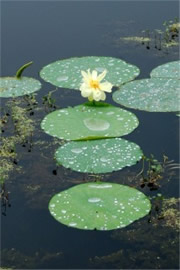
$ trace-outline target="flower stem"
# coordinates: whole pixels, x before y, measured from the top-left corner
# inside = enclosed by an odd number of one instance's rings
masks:
[[[27,63],[26,64],[19,68],[17,72],[16,71],[16,76],[14,76],[18,79],[20,79],[22,74],[24,70],[25,69],[30,66],[33,62],[32,61]]]
[[[92,102],[93,107],[94,106],[96,106],[96,103],[94,99]]]

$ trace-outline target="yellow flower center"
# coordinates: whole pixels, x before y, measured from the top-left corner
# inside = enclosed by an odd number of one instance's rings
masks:
[[[100,88],[99,83],[97,80],[90,80],[90,87],[95,89],[99,89]]]

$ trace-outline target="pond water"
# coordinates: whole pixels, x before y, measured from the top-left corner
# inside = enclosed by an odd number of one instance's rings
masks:
[[[151,154],[162,163],[164,154],[168,159],[160,179],[155,179],[153,184],[148,182],[144,184],[139,176],[135,177],[141,169],[142,163],[115,172],[102,175],[101,180],[132,186],[145,193],[152,201],[152,213],[122,229],[109,231],[96,231],[80,230],[64,226],[56,221],[50,214],[48,208],[48,203],[53,195],[68,188],[87,181],[94,181],[96,176],[71,171],[60,166],[57,168],[53,156],[59,144],[58,140],[44,133],[40,127],[40,122],[48,112],[54,109],[47,104],[43,104],[46,95],[56,88],[41,79],[38,74],[42,67],[56,60],[77,56],[107,56],[116,57],[135,65],[140,68],[141,72],[138,78],[149,78],[150,71],[158,65],[178,59],[178,46],[166,48],[162,47],[155,48],[154,41],[144,43],[124,40],[120,38],[142,36],[141,30],[146,30],[145,35],[153,36],[152,32],[156,29],[164,30],[163,22],[171,20],[178,16],[178,1],[39,1],[2,1],[2,76],[13,76],[20,66],[30,61],[35,63],[24,72],[25,76],[33,77],[41,81],[42,87],[35,97],[38,104],[31,105],[21,97],[17,99],[19,103],[13,103],[11,98],[1,99],[2,115],[11,111],[13,105],[31,109],[26,114],[34,129],[32,137],[25,142],[16,144],[17,155],[13,169],[2,188],[9,192],[9,200],[6,205],[3,199],[1,222],[1,267],[20,269],[179,269],[178,257],[177,206],[177,199],[179,195],[177,165],[179,156],[178,149],[178,118],[175,113],[153,113],[128,109],[136,114],[140,122],[139,126],[134,132],[123,137],[137,143],[148,158]],[[77,90],[59,89],[51,94],[57,108],[79,105],[85,101]],[[2,138],[14,135],[14,125],[10,114],[7,124],[3,126]],[[119,107],[114,101],[109,94],[106,101]]]

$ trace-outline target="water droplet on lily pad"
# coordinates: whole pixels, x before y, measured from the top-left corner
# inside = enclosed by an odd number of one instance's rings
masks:
[[[85,230],[111,230],[125,227],[133,222],[142,218],[148,214],[151,208],[151,204],[148,198],[141,192],[128,186],[110,183],[95,182],[97,183],[88,183],[77,185],[52,197],[49,203],[49,210],[53,217],[59,222],[65,225],[76,228]],[[100,188],[101,185],[110,185],[112,188]],[[66,210],[66,215],[62,215],[62,210]],[[90,185],[96,186],[98,188],[89,188]],[[68,196],[68,204],[66,204],[67,198]],[[135,198],[135,200],[131,200],[131,198]],[[113,202],[117,200],[117,204]],[[52,204],[56,206],[52,208]],[[123,210],[121,209],[123,204]],[[129,217],[131,212],[131,218]]]
[[[174,61],[166,63],[155,68],[151,71],[150,76],[154,78],[156,77],[169,78],[180,79],[180,60],[176,61]]]
[[[82,152],[83,150],[84,149],[76,148],[75,149],[71,149],[71,152],[78,154]]]
[[[74,89],[79,90],[82,80],[81,70],[86,71],[89,69],[91,70],[96,70],[101,73],[106,69],[108,71],[106,76],[106,80],[110,82],[115,86],[118,86],[123,83],[130,81],[139,75],[139,70],[136,66],[129,64],[122,60],[117,58],[107,57],[85,56],[87,57],[78,57],[60,60],[47,65],[41,70],[40,75],[44,80],[51,83],[56,86],[66,88]],[[115,68],[117,72],[114,72]]]
[[[68,76],[61,76],[57,78],[58,83],[59,82],[63,81],[67,81],[68,80]]]
[[[88,202],[92,203],[96,203],[101,201],[101,199],[99,198],[90,198],[89,197]]]
[[[107,130],[110,126],[109,122],[108,122],[105,120],[101,119],[87,118],[88,119],[84,119],[83,121],[85,125],[89,130],[96,131],[100,131]]]
[[[101,67],[97,67],[95,68],[98,72],[102,73],[105,69],[106,68]]]
[[[41,126],[44,131],[50,135],[55,136],[62,139],[69,140],[73,140],[92,139],[110,137],[117,137],[125,135],[133,131],[137,127],[139,123],[137,117],[132,113],[117,107],[104,103],[99,103],[95,106],[90,105],[90,103],[86,103],[72,108],[70,107],[55,111],[47,115],[42,121]],[[118,120],[119,116],[121,116],[121,120]],[[110,112],[110,114],[107,113]]]
[[[180,91],[179,80],[174,79],[158,78],[147,79],[137,80],[130,82],[124,85],[117,91],[113,93],[113,100],[118,103],[124,106],[136,109],[153,112],[168,112],[175,111],[175,112],[180,110]]]
[[[98,173],[103,173],[115,171],[122,169],[124,167],[133,165],[137,163],[141,159],[143,154],[139,146],[132,142],[119,138],[111,138],[113,139],[97,140],[83,141],[73,142],[69,142],[58,148],[55,154],[55,158],[58,164],[62,165],[67,168],[71,168],[73,170],[81,172]],[[81,153],[75,153],[75,151],[73,156],[72,153],[72,149],[84,149]],[[86,145],[86,149],[82,148]]]
[[[28,95],[37,91],[41,88],[41,83],[37,80],[33,78],[27,77],[22,77],[18,79],[15,77],[1,77],[0,80],[0,97],[8,98],[11,97],[16,97],[26,95]]]

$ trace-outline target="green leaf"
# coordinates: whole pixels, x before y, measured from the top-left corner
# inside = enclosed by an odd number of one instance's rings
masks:
[[[132,142],[119,138],[114,138],[112,139],[98,140],[84,141],[74,142],[70,142],[62,146],[57,150],[55,154],[55,158],[58,164],[62,164],[64,167],[69,168],[76,171],[87,173],[105,173],[119,170],[127,166],[131,166],[135,164],[142,158],[143,154],[139,146]]]
[[[41,83],[37,80],[32,78],[26,77],[17,78],[15,77],[1,77],[0,80],[0,97],[5,97],[5,98],[22,96],[24,95],[28,95],[34,92],[39,90],[41,87]]]
[[[131,132],[137,127],[139,123],[138,120],[134,114],[130,112],[116,107],[108,104],[100,103],[96,103],[96,106],[93,106],[88,103],[71,108],[67,108],[55,111],[47,115],[43,120],[41,124],[42,129],[47,133],[52,136],[67,140],[75,140],[92,139],[113,137],[117,137],[122,136]]]
[[[93,182],[84,184],[77,185],[65,191],[56,194],[49,202],[49,210],[52,216],[59,222],[70,227],[87,230],[110,230],[122,228],[147,215],[151,208],[150,200],[141,192],[133,188],[127,186],[111,183]]]
[[[21,79],[22,74],[24,70],[28,67],[33,64],[32,60],[31,62],[29,62],[20,67],[16,73],[16,77],[17,79]]]
[[[151,71],[150,76],[154,78],[155,77],[172,78],[176,79],[180,79],[180,61],[172,61],[174,62],[169,62],[165,64],[161,65],[157,67]]]
[[[46,66],[41,70],[40,75],[44,80],[56,86],[64,88],[75,89],[79,89],[81,84],[82,80],[81,70],[86,71],[89,69],[91,70],[96,70],[101,73],[106,69],[108,72],[106,76],[106,80],[110,82],[115,86],[118,86],[128,81],[132,80],[139,75],[140,71],[136,66],[129,64],[122,60],[117,58],[107,57],[101,57],[91,56],[89,57],[80,57],[65,59],[57,61]]]
[[[122,86],[118,91],[114,92],[113,96],[113,100],[118,103],[125,106],[130,108],[153,112],[164,112],[179,111],[180,107],[180,103],[179,80],[174,79],[158,78],[153,78],[149,79],[136,80],[128,83]]]

